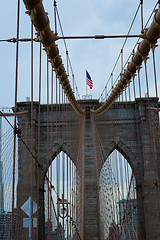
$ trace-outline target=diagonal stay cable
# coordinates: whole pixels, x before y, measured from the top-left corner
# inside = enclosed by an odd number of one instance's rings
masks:
[[[132,28],[138,13],[140,8],[141,3],[139,3],[139,4],[136,11],[130,26],[125,39],[123,44],[121,48],[121,50],[123,49],[127,41],[130,36],[129,34],[130,34]],[[116,61],[111,72],[113,73],[117,65],[121,55],[121,52],[120,50],[120,53],[119,53]],[[110,76],[105,86],[107,86],[110,80],[111,76]],[[105,90],[105,87],[104,90],[103,89],[101,96]],[[140,38],[140,36],[138,35],[134,35],[136,36]]]
[[[13,130],[14,132],[22,142],[35,161],[36,162],[38,169],[39,167],[42,172],[43,172],[46,179],[50,185],[50,188],[53,189],[56,194],[57,194],[57,193],[54,186],[53,186],[51,182],[46,175],[46,174],[43,168],[43,164],[42,166],[39,162],[38,164],[38,160],[34,155],[24,140],[22,136],[22,134],[21,130],[17,127],[15,128],[12,124],[7,118],[4,113],[0,110],[1,115],[2,115],[7,122]]]
[[[66,72],[63,64],[62,59],[59,53],[59,50],[55,42],[56,40],[56,34],[52,31],[51,30],[48,17],[41,0],[31,0],[33,1],[27,0],[23,0],[24,3],[27,10],[27,15],[28,13],[34,26],[37,32],[36,34],[37,34],[38,39],[43,45],[49,60],[51,63],[52,67],[55,72],[58,79],[70,103],[75,111],[80,115],[84,115],[84,109],[81,109],[81,108],[77,101],[75,97],[69,81],[68,76]]]
[[[96,110],[90,110],[94,113],[92,114],[98,115],[102,114],[109,109],[116,100],[131,81],[132,76],[136,73],[137,70],[141,65],[144,60],[144,58],[148,55],[152,45],[159,39],[160,35],[159,36],[160,24],[160,8],[155,11],[155,14],[152,23],[151,23],[149,28],[146,29],[142,35],[143,40],[138,44],[137,51],[134,53],[132,58],[130,62],[129,61],[127,67],[121,75],[120,79],[105,102]]]
[[[159,0],[155,5],[146,23],[144,27],[144,29],[146,28],[153,14],[154,13],[157,6],[159,2]],[[128,35],[129,34],[131,30],[137,14],[138,14],[138,13],[140,6],[141,5],[139,5],[136,12],[130,27],[128,31]],[[133,54],[133,52],[131,52],[125,63],[123,67],[123,70],[127,65],[129,60]],[[115,63],[114,68],[113,66],[112,72],[113,72],[118,62],[121,55],[121,52],[120,52]],[[138,39],[135,44],[133,48],[133,50],[135,49],[141,37],[141,36],[140,34],[139,38],[137,34]],[[104,90],[103,90],[101,95],[103,95],[104,92],[106,87],[108,84],[111,78],[111,76],[110,76],[105,86]],[[121,76],[121,72],[117,77],[114,83],[114,87],[116,83]],[[121,49],[123,49],[127,40],[127,36],[125,41]],[[108,96],[110,92],[111,94],[112,89],[113,88],[111,88],[108,93],[107,96]],[[100,100],[100,97],[99,98]]]
[[[69,64],[72,74],[73,80],[76,86],[77,92],[78,90],[77,85],[76,80],[75,82],[74,74],[70,58],[68,54],[68,50],[67,45],[65,39],[69,39],[67,38],[71,39],[75,39],[78,37],[65,37],[64,34],[62,25],[59,14],[57,7],[56,5],[56,11],[58,19],[61,32],[62,36],[62,37],[57,36],[58,39],[63,39],[64,44],[68,59]],[[78,95],[80,96],[79,93],[78,91]],[[74,85],[73,83],[73,87],[74,89]]]

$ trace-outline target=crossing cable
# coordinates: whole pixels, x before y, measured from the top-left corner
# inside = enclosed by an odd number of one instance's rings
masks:
[[[56,37],[55,33],[52,32],[50,28],[49,21],[48,17],[45,11],[41,0],[32,0],[34,1],[27,0],[23,0],[24,3],[27,9],[26,13],[30,15],[31,20],[33,23],[37,32],[37,36],[38,40],[42,42],[42,43],[53,68],[56,73],[57,77],[58,78],[61,85],[73,108],[78,114],[82,116],[84,114],[84,110],[81,109],[77,101],[76,100],[70,84],[68,79],[68,75],[66,74],[65,69],[63,65],[62,60],[59,54],[59,50],[56,44],[55,43]]]
[[[99,139],[101,147],[102,149],[102,153],[104,150],[102,144],[100,139]],[[99,137],[99,135],[97,131],[97,128],[95,128],[96,132],[97,132],[96,136],[98,136],[98,139]],[[129,190],[127,195],[129,196],[130,194],[130,188],[132,187],[129,187]],[[124,194],[122,194],[123,199],[124,198]],[[114,176],[113,179],[114,180],[115,180]],[[96,146],[98,145],[97,143]],[[119,192],[119,187],[118,190]],[[93,120],[92,119],[92,121],[93,121]],[[95,135],[95,134],[94,133],[94,135]],[[104,160],[104,157],[103,158]],[[121,168],[121,170],[122,170],[122,169]],[[113,173],[112,172],[112,174],[113,174]],[[131,177],[131,179],[132,179],[132,178]],[[128,180],[129,180],[129,179],[128,178]],[[131,183],[131,180],[130,181]],[[123,183],[122,184],[123,186]],[[116,183],[116,185],[117,185],[117,184]],[[130,184],[129,183],[129,185],[130,185]],[[121,195],[121,192],[120,193]]]
[[[127,195],[127,201],[128,203],[128,201],[130,194],[130,190],[133,176],[133,171],[132,174],[130,181],[129,188]],[[123,224],[120,224],[124,222],[123,221],[122,222],[120,218],[120,222],[118,219],[119,224],[117,224],[117,226],[120,225],[120,226]],[[126,206],[122,208],[126,210],[123,211],[126,212],[127,208],[127,203],[126,205]],[[119,162],[120,164],[122,161],[122,159],[120,159]],[[124,217],[122,218],[124,221],[125,218],[124,219],[125,216],[125,214],[123,215]],[[120,171],[121,173],[122,170],[122,165]],[[120,155],[118,156],[122,158],[122,156]],[[123,200],[124,198],[124,193],[123,195]],[[131,219],[129,219],[130,221],[131,223]],[[124,183],[121,184],[124,185]],[[127,217],[129,215],[128,213]],[[118,176],[117,178],[119,178]]]
[[[159,2],[159,9],[160,7],[160,1],[158,0],[158,1],[155,5],[146,23],[144,27],[144,29],[146,28],[152,16],[155,11],[156,8]],[[129,60],[133,54],[134,52],[134,50],[139,42],[140,38],[139,37],[133,49],[133,51],[129,56],[126,62],[123,67],[123,69],[126,67],[129,61]],[[115,85],[120,77],[121,77],[122,73],[123,72],[121,72],[115,81],[114,84]],[[119,56],[117,59],[116,63],[115,64],[115,68],[118,62],[120,57],[120,53]],[[108,80],[108,81],[106,85],[109,83],[110,79],[110,76]],[[107,95],[108,96],[112,89],[111,88]],[[144,33],[144,32],[145,31],[141,32]],[[138,12],[138,9],[137,10]],[[132,24],[131,25],[132,27]]]
[[[66,181],[67,183],[67,199],[69,199],[69,159],[68,154],[66,158],[67,172],[67,177],[66,175],[67,181]],[[65,106],[66,114],[66,122],[68,118],[69,121],[70,114],[69,113],[67,98],[66,96],[66,108]],[[68,240],[69,232],[69,218],[67,214],[66,224],[67,222],[67,240]],[[69,131],[68,127],[67,129],[67,124],[66,126],[66,142],[69,142],[69,134],[67,134],[67,130]],[[67,152],[69,152],[69,147],[67,143],[66,153]],[[67,203],[67,212],[69,212],[69,207]],[[71,127],[69,126],[68,126],[69,128]]]
[[[47,72],[46,80],[46,84],[47,90],[46,94],[47,102],[47,168],[48,170],[47,175],[49,180],[50,178],[49,163],[49,69],[48,58],[46,58],[46,74]],[[48,223],[47,222],[48,230],[48,239],[50,239],[50,219],[49,217],[50,211],[49,204],[50,206],[49,202],[50,204],[49,199],[49,184],[47,184],[48,188],[48,196],[47,203]]]
[[[56,197],[57,197],[57,220],[58,220],[57,222],[57,227],[59,232],[59,196],[58,198],[59,194],[59,178],[58,180],[59,172],[59,160],[57,155],[56,157],[56,178],[57,182],[56,185],[57,189],[57,193],[58,193]],[[58,132],[57,128],[58,124],[58,85],[57,76],[55,77],[56,79],[56,142],[58,142]]]
[[[65,167],[64,152],[62,152],[62,160],[61,158],[62,162],[62,188],[63,200],[65,196],[64,193],[64,184],[65,178],[64,180],[65,176],[65,172],[64,171]],[[61,121],[62,123],[65,122],[64,107],[64,95],[63,97],[64,93],[62,88],[61,90],[62,98],[62,107],[61,112],[62,110],[62,117]],[[63,211],[62,225],[63,231],[63,240],[64,240],[65,236],[65,231],[64,226],[65,228],[64,220],[64,209]],[[66,123],[62,124],[62,126],[61,131],[64,132],[65,132],[64,126],[65,124]],[[62,204],[63,210],[64,208],[64,199],[63,201],[63,206]],[[64,138],[63,138],[64,140],[62,141],[65,141],[65,135],[64,133]]]
[[[12,184],[12,225],[11,238],[14,239],[14,209],[15,191],[15,167],[16,149],[16,134],[14,131],[14,140],[13,157],[13,165]],[[17,106],[17,102],[18,78],[18,73],[19,55],[19,43],[17,40],[16,47],[16,64],[15,81],[15,108],[14,125],[14,129],[16,129],[16,120]],[[20,0],[18,0],[17,7],[17,39],[19,39],[20,20]],[[1,113],[2,115],[2,112]]]
[[[156,143],[155,138],[155,133],[153,133],[154,128],[153,127],[153,119],[151,115],[151,110],[150,106],[151,108],[150,100],[149,85],[148,80],[147,65],[147,61],[149,58],[150,57],[146,57],[144,61],[145,68],[144,66],[145,73],[145,77],[147,90],[147,94],[148,110],[148,121],[149,133],[151,142],[152,154],[154,154],[153,159],[155,160],[152,162],[152,166],[154,166],[153,170],[155,173],[154,178],[153,182],[154,181],[153,185],[157,184],[158,181],[159,183],[158,171],[157,173],[158,166],[156,153],[155,146],[156,148],[155,143]],[[156,192],[157,198],[158,200],[158,188]],[[159,210],[159,203],[158,205],[158,212]],[[157,101],[158,103],[158,98]],[[159,128],[158,129],[159,131]]]
[[[127,212],[127,206],[128,204],[130,191],[129,194],[127,196],[127,201],[125,205],[126,207],[125,207],[123,216],[122,220],[119,220],[115,227],[112,229],[112,231],[107,238],[107,240],[109,240],[112,235],[114,234],[114,230],[116,230],[116,227],[120,226],[120,227],[124,224],[126,217],[129,217],[130,217],[132,213],[132,210],[133,212],[136,208],[134,207],[131,211]],[[134,227],[132,222],[132,225],[134,232],[136,236],[136,239],[138,239],[138,236],[134,228]],[[133,175],[132,175],[130,183],[130,188],[132,183],[133,177]],[[128,226],[128,225],[125,226],[128,228]],[[129,222],[131,219],[129,218]],[[130,236],[130,231],[129,234]],[[128,230],[129,230],[129,229],[126,229]],[[131,239],[131,236],[130,237]]]
[[[41,110],[40,112],[41,96],[41,78],[42,70],[41,72],[42,68],[42,45],[40,42],[40,47],[39,52],[40,50],[39,63],[39,95],[38,112],[38,164],[40,164],[40,114]],[[39,207],[39,182],[40,176],[39,167],[37,170],[37,204]],[[39,224],[39,211],[37,211],[37,237],[36,235],[37,239],[38,240]]]
[[[150,152],[154,153],[155,152],[154,143],[153,144],[154,140],[153,137],[154,135],[152,131],[152,129],[150,125],[152,124],[151,121],[154,121],[151,118],[150,112],[148,110],[148,122],[149,120],[148,126],[149,124],[148,129],[149,135],[152,137],[150,138],[152,151]],[[140,75],[140,68],[138,68],[138,83],[139,87],[140,105],[140,117],[142,114],[142,112],[141,112],[143,108],[142,104],[141,93]],[[145,76],[147,91],[149,93],[148,79],[147,72],[147,66],[146,64],[147,60],[147,56],[144,62],[145,66]],[[141,127],[142,135],[143,137],[144,135],[144,127],[146,130],[146,126],[144,126],[145,122],[145,119],[142,118],[141,121],[142,129]],[[141,152],[141,149],[140,144],[143,144],[140,142],[140,138],[139,134],[140,134],[138,130],[138,125],[137,126],[138,140],[139,152]],[[134,76],[133,78],[134,96],[135,100],[136,99],[135,92]],[[145,197],[143,191],[143,180],[142,182],[142,198],[144,198]],[[150,106],[149,94],[147,94],[148,96],[147,95],[148,106]],[[135,109],[137,109],[136,104],[136,100],[135,103]],[[142,166],[141,169],[141,174],[143,177],[142,170]],[[157,93],[156,92],[156,97],[158,97]],[[154,155],[153,159],[156,160]],[[144,163],[141,163],[141,167],[143,164]],[[155,84],[155,89],[156,87],[156,82]],[[150,110],[150,107],[147,108]],[[154,163],[150,164],[153,165],[154,165]],[[155,168],[154,170],[156,170],[156,165]],[[153,183],[153,187],[155,187],[154,185]],[[158,105],[158,100],[157,103]],[[136,118],[137,120],[137,115]],[[138,120],[137,123],[138,124]],[[145,208],[145,204],[144,207]],[[145,209],[143,210],[145,211]]]
[[[130,95],[130,86],[129,84],[127,89],[125,89],[125,100],[126,104],[128,102],[127,95],[127,91],[128,89],[129,101],[129,105],[130,111],[127,111],[128,127],[128,128],[130,127],[130,123],[129,122],[132,116],[131,117],[130,113],[132,114],[131,100]],[[133,171],[132,169],[132,174],[131,179],[129,184],[129,174],[128,163],[125,168],[125,170],[127,170],[128,179],[129,193],[130,195],[131,182],[133,178]],[[130,222],[132,226],[133,230],[134,234],[135,232],[136,238],[137,239],[138,239],[137,234],[135,231],[133,224],[132,217],[131,219],[132,215],[129,219]],[[134,141],[133,136],[133,134],[131,134],[131,141]],[[126,205],[128,202],[129,195],[127,193],[127,201]],[[133,162],[135,161],[135,157],[134,156]],[[128,154],[125,154],[125,157],[127,157],[126,155]],[[125,211],[127,209],[127,205],[126,207]],[[131,123],[134,124],[134,122]],[[134,79],[134,74],[133,77]],[[142,174],[141,176],[143,176]],[[126,180],[127,182],[127,179]]]
[[[69,77],[68,62],[71,70],[73,82],[73,93],[74,91],[74,83],[76,86],[76,90],[78,91],[77,85],[75,79],[74,80],[74,75],[72,66],[70,58],[68,54],[67,44],[66,43],[65,39],[67,39],[67,37],[64,37],[64,34],[60,18],[57,7],[57,4],[55,8],[56,9],[56,13],[58,20],[62,36],[63,37],[58,37],[58,36],[55,38],[59,39],[63,39],[64,44],[66,52],[67,58],[67,73]],[[78,92],[78,96],[80,96],[79,94]],[[74,36],[73,39],[75,39]],[[69,36],[68,38],[70,38]]]
[[[160,9],[157,9],[153,18],[153,20],[149,28],[145,30],[143,34],[140,36],[144,39],[138,44],[137,50],[133,55],[131,62],[128,62],[127,69],[125,69],[114,89],[111,92],[108,98],[97,110],[92,110],[91,108],[91,112],[96,115],[98,115],[102,114],[109,109],[123,91],[127,86],[131,79],[131,76],[136,73],[137,70],[141,65],[144,59],[148,54],[151,48],[151,44],[154,44],[160,36],[159,37],[160,21]]]
[[[102,158],[100,159],[105,159],[105,151],[104,147],[100,138],[100,136],[98,132],[98,130],[96,126],[94,126],[94,140],[99,143],[95,144],[100,146],[98,147],[101,148],[100,155],[101,153]],[[100,170],[100,169],[102,166],[103,162],[102,162],[98,164],[99,168],[99,172]],[[113,178],[115,181],[115,177],[112,171],[111,172],[111,168],[110,170],[111,174],[112,172]],[[120,193],[121,197],[123,197],[123,194]],[[94,121],[92,116],[92,122]],[[117,183],[115,182],[116,187],[117,185]],[[118,186],[118,190],[119,192],[119,188]],[[95,123],[91,123],[93,124]],[[110,167],[110,163],[109,166]]]
[[[53,132],[53,85],[54,87],[53,80],[54,80],[53,75],[53,69],[51,69],[51,118],[50,116],[51,124],[51,133]],[[50,170],[51,168],[50,175],[50,181],[52,182],[53,175],[52,172],[53,168],[52,167],[52,163],[50,163]],[[53,141],[53,137],[52,135],[54,134],[51,134],[51,138],[50,141],[52,147]],[[52,219],[51,205],[51,201],[50,204],[50,219]],[[51,193],[50,195],[50,199],[52,197]],[[51,225],[50,227],[50,233],[51,231]],[[54,214],[56,215],[55,212]]]
[[[144,133],[144,121],[140,119],[142,127],[141,126],[141,135],[139,130],[139,125],[137,109],[138,105],[136,101],[136,83],[135,79],[136,75],[133,75],[133,82],[132,80],[133,86],[133,91],[135,102],[135,111],[136,121],[137,137],[138,143],[139,159],[143,159],[143,152],[142,155],[140,153],[142,152],[141,145],[142,147],[141,136],[142,134],[143,137]],[[138,184],[138,187],[141,187],[141,193],[137,194],[137,198],[139,197],[140,200],[143,201],[141,204],[143,204],[144,211],[146,211],[146,205],[145,205],[143,199],[144,201],[144,187],[143,170],[143,161],[140,161],[140,170],[142,181],[141,179],[141,184]],[[142,106],[141,89],[140,72],[140,68],[138,68],[137,71],[138,74],[137,75],[138,85],[140,101],[140,108],[139,113],[141,116],[142,112]],[[142,219],[144,218],[144,214],[142,211],[141,217]],[[136,187],[136,188],[138,192],[137,184]],[[141,237],[142,235],[144,233],[141,233]],[[140,190],[139,191],[140,193]]]
[[[9,39],[0,39],[0,42],[7,42],[11,43],[24,42],[29,42],[33,41],[38,42],[37,39],[38,38],[32,38],[34,39],[28,38],[20,38],[22,39],[15,38],[11,38]]]
[[[152,23],[151,23],[149,28],[145,29],[144,33],[141,34],[142,39],[143,38],[142,42],[138,43],[137,51],[136,52],[133,56],[131,62],[128,62],[127,69],[124,69],[124,70],[123,74],[120,74],[120,79],[113,90],[111,92],[108,98],[97,110],[93,110],[91,109],[92,112],[97,115],[102,114],[109,109],[114,102],[115,102],[118,97],[123,91],[127,85],[130,80],[132,75],[136,72],[137,68],[141,66],[142,63],[145,56],[147,56],[151,48],[151,44],[155,43],[159,37],[160,19],[160,9],[155,10],[156,7],[158,3],[157,2],[145,26],[146,27],[152,16],[153,12],[155,12]],[[130,55],[128,59],[129,59],[131,55]]]
[[[121,56],[125,45],[130,35],[129,36],[130,33],[136,18],[140,8],[140,2],[139,4],[136,11],[130,26],[125,39],[123,44],[121,48],[121,50],[118,56],[113,68],[111,72],[111,75],[113,73],[116,67]],[[106,84],[106,86],[107,86],[110,80],[111,76],[110,76]],[[139,36],[137,35],[137,37],[141,37]],[[104,91],[105,90],[103,90],[102,95]]]
[[[140,0],[141,8],[141,32],[142,34],[144,30],[143,29],[143,0]]]
[[[132,174],[129,185],[129,190],[127,194],[127,200],[125,206],[125,207],[123,215],[122,220],[121,222],[121,218],[116,225],[112,230],[113,230],[110,235],[106,238],[109,240],[110,238],[114,233],[115,228],[119,226],[122,227],[122,225],[124,222],[126,217],[129,216],[129,218],[130,216],[129,221],[131,221],[130,217],[131,218],[132,211],[134,210],[133,208],[131,211],[127,212],[127,207],[130,195],[130,191],[132,182],[134,178],[133,177],[133,172]],[[133,225],[133,223],[131,223],[136,236],[136,239],[138,239],[138,237]],[[126,226],[127,228],[129,227],[127,226]],[[130,230],[129,228],[128,230]]]
[[[57,36],[55,37],[55,41],[59,40],[72,39],[76,40],[77,39],[98,39],[96,40],[101,39],[111,39],[126,38],[126,39],[131,38],[136,38],[142,36],[138,34],[136,35],[137,34],[131,35],[95,35],[91,36],[93,35],[85,36],[87,35],[83,36],[64,36],[64,34],[61,35],[63,36]],[[17,41],[22,42],[31,42],[32,40],[31,38],[22,38],[17,40],[16,38],[10,38],[8,39],[0,39],[0,42],[3,42],[16,43]],[[39,42],[39,39],[38,38],[34,38],[33,37],[33,41],[38,42]],[[55,34],[56,36],[56,33]]]
[[[5,210],[10,211],[12,208],[12,184],[11,180],[12,178],[12,174],[13,152],[13,132],[11,128],[7,126],[3,123],[3,127],[2,129],[3,133],[0,137],[0,146],[1,158],[0,163],[2,167],[3,165],[3,175],[2,173],[0,177],[1,191],[1,196],[0,198],[3,199],[3,204],[1,204],[2,208],[1,209],[1,230],[0,235],[2,239],[6,236],[7,238],[7,230],[6,225],[8,221],[5,216],[4,212]],[[14,235],[16,239],[15,233],[15,230],[18,224],[17,223],[17,215],[14,215]],[[15,171],[15,183],[17,183],[17,171]],[[17,151],[16,154],[16,164],[15,168],[17,169]],[[10,229],[10,235],[11,233],[11,227]],[[10,223],[10,228],[11,226],[11,221]],[[10,218],[9,222],[12,219]]]
[[[24,145],[35,161],[36,165],[37,163],[37,168],[38,168],[43,172],[45,177],[47,181],[48,182],[49,182],[51,190],[52,188],[58,197],[59,197],[57,191],[56,192],[55,188],[50,181],[46,175],[46,173],[43,168],[43,166],[40,162],[39,164],[37,159],[26,143],[23,139],[21,130],[16,126],[14,129],[14,127],[11,123],[6,117],[2,111],[0,110],[1,115],[2,115],[9,125],[10,125],[14,132],[17,137],[21,140]]]
[[[158,98],[158,94],[157,81],[156,69],[155,54],[155,48],[159,45],[153,44],[152,46],[152,50],[153,64],[153,68],[154,74],[155,84],[156,98]],[[159,109],[159,106],[157,101],[157,109]]]
[[[54,1],[54,16],[55,30],[55,35],[57,35],[57,24],[56,11],[57,4],[55,0]]]
[[[126,180],[126,185],[130,186],[129,187],[129,194],[127,194],[127,200],[126,205],[124,201],[123,203],[123,208],[125,209],[124,212],[122,219],[122,220],[125,219],[125,214],[127,210],[127,205],[130,192],[131,183],[133,176],[133,171],[132,169],[132,174],[130,182],[130,185],[129,182],[128,168],[128,164],[129,163],[125,164],[125,176],[127,176],[125,180]],[[127,89],[125,89],[124,93],[125,97],[124,95],[124,100],[126,104],[127,105],[128,105],[127,93]],[[126,117],[127,121],[128,119],[127,123],[129,129],[129,125],[130,117],[132,117],[128,114],[128,110],[126,113],[127,116]],[[125,114],[122,113],[122,121],[121,119],[122,123],[124,118],[125,120]],[[130,217],[129,220],[133,228],[132,220]],[[131,109],[131,104],[129,100],[129,105],[130,111]],[[131,141],[133,141],[133,136],[131,133]],[[124,155],[127,160],[127,154],[125,153]],[[131,234],[130,231],[130,229],[127,229],[129,233],[129,235]],[[130,97],[130,91],[129,92],[129,99]],[[128,90],[130,90],[130,89],[128,86]],[[128,179],[128,184],[127,181],[127,177]],[[128,106],[126,106],[127,107],[128,109]],[[134,163],[134,158],[133,161]],[[128,225],[127,228],[129,227]],[[123,136],[123,133],[122,134]],[[133,229],[134,231],[134,228]],[[131,239],[131,236],[130,237]]]
[[[33,49],[34,51],[33,46],[33,25],[31,21],[31,74],[30,78],[31,84],[31,118],[30,116],[31,124],[31,151],[33,154],[33,79],[34,81],[33,76],[33,66],[34,68],[33,63],[34,65],[33,60]],[[30,182],[31,190],[31,216],[33,216],[33,158],[32,156],[30,165],[31,171],[31,184]],[[33,219],[32,217],[31,228],[31,238],[33,238]]]
[[[124,63],[123,69],[126,67],[129,61],[129,60],[133,54],[134,53],[134,49],[135,49],[140,39],[140,37],[139,37],[134,47],[133,46],[133,51],[129,56],[125,64]],[[156,3],[156,4],[153,9],[153,10],[150,15],[147,22],[146,23],[144,27],[145,29],[148,24],[153,14],[154,13],[158,3]],[[115,85],[120,77],[121,77],[122,73],[123,72],[121,72],[115,81],[114,84]],[[118,62],[119,58],[117,58],[117,60],[115,64],[115,68]],[[112,89],[111,88],[107,95],[108,96]],[[109,77],[107,84],[109,83],[110,79]],[[140,36],[142,36],[141,34]],[[131,31],[131,28],[130,29]],[[144,34],[144,31],[143,32]],[[119,56],[120,58],[120,55]]]

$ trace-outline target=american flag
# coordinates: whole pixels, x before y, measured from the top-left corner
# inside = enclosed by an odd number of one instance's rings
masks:
[[[90,88],[91,90],[93,87],[93,82],[91,78],[91,77],[87,71],[86,72],[86,83]]]

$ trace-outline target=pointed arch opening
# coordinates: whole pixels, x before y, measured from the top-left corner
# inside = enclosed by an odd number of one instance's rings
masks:
[[[76,167],[74,163],[70,157],[61,149],[60,150],[53,160],[48,169],[47,176],[49,181],[45,180],[44,184],[45,194],[44,198],[45,206],[45,235],[46,239],[50,238],[55,237],[55,239],[69,239],[74,238],[75,235],[79,233],[80,219],[79,220],[80,202],[80,181],[78,172]],[[52,191],[49,191],[49,184],[52,185]]]
[[[135,177],[133,171],[131,167],[125,158],[118,150],[114,150],[109,156],[106,160],[100,172],[99,181],[99,188],[100,208],[101,230],[104,239],[138,239],[137,228],[137,203],[136,182]]]

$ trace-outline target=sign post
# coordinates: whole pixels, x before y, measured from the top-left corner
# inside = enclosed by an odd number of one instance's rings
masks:
[[[31,240],[31,228],[32,224],[31,219],[31,197],[29,197],[29,240]]]
[[[30,196],[29,199],[21,206],[21,210],[29,217],[26,219],[26,218],[23,219],[25,224],[24,223],[24,227],[29,227],[29,240],[31,240],[31,236],[32,220],[32,200]],[[39,207],[33,200],[33,216],[36,213],[39,208]],[[35,220],[35,226],[37,226],[37,219],[33,219],[34,222]],[[27,224],[27,221],[25,220],[29,219],[27,220],[29,220]]]

